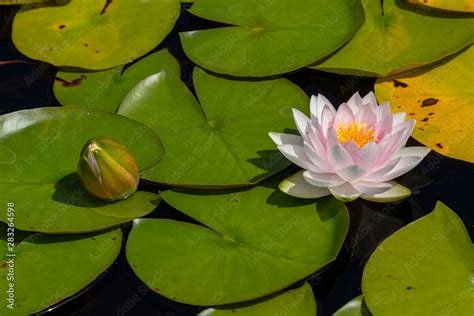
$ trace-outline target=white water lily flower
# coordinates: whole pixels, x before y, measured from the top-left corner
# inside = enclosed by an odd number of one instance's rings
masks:
[[[352,96],[348,102],[340,105],[337,111],[328,99],[321,94],[312,97],[310,107],[311,119],[298,110],[292,109],[299,135],[268,133],[283,155],[292,162],[304,169],[281,183],[280,189],[290,195],[305,198],[316,198],[332,194],[336,198],[345,202],[354,200],[360,197],[368,200],[384,202],[395,201],[408,197],[411,193],[409,189],[398,184],[392,180],[408,172],[420,163],[430,150],[426,147],[404,147],[415,125],[415,120],[406,120],[406,113],[391,113],[388,101],[379,105],[372,91],[363,98],[357,93]]]

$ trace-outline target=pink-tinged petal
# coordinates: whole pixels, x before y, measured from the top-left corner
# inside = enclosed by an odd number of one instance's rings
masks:
[[[392,114],[393,118],[393,126],[396,126],[406,121],[406,113],[404,112],[397,112],[399,113],[394,113]]]
[[[295,123],[300,134],[303,135],[305,131],[308,124],[311,124],[311,122],[309,118],[303,113],[297,109],[293,109],[293,115]]]
[[[382,181],[388,181],[396,178],[410,171],[414,168],[423,160],[424,156],[425,155],[421,155],[417,156],[406,156],[396,157],[400,159],[397,165],[388,173],[384,176],[379,179]],[[425,153],[427,154],[429,151]]]
[[[367,94],[367,95],[363,97],[362,101],[364,105],[370,105],[374,111],[377,106],[378,105],[377,100],[373,91],[372,91]]]
[[[334,107],[330,101],[323,95],[319,93],[316,99],[316,106],[315,104],[316,109],[316,113],[319,123],[322,124],[322,114],[324,109],[326,108],[332,113],[335,115],[336,111]]]
[[[386,117],[386,116],[391,115],[390,103],[389,102],[385,102],[376,107],[375,112],[375,113],[377,117],[377,121],[380,121]]]
[[[315,150],[317,153],[321,154],[322,158],[327,156],[326,152],[326,148],[325,139],[317,129],[312,125],[308,125],[304,135],[303,134],[304,141],[311,145]]]
[[[329,187],[329,189],[331,193],[335,198],[344,202],[350,202],[358,198],[361,194],[361,193],[356,190],[351,184],[346,182],[346,183],[336,187]]]
[[[339,144],[329,149],[329,156],[328,156],[330,164],[337,170],[344,168],[351,165],[355,165],[353,160],[347,151],[343,146]]]
[[[397,157],[398,158],[394,158],[384,165],[383,166],[376,169],[372,172],[367,175],[363,178],[364,181],[368,181],[377,182],[381,181],[382,177],[383,177],[391,171],[397,165],[401,158]]]
[[[414,120],[408,120],[398,126],[401,126],[400,131],[402,131],[402,134],[398,142],[395,142],[395,147],[397,148],[396,152],[406,145],[406,143],[411,135],[413,131],[416,121]]]
[[[354,161],[355,165],[356,165],[367,170],[367,171],[371,171],[373,167],[374,163],[376,159],[377,149],[377,144],[373,141],[366,144],[364,147],[360,148],[356,145],[354,141],[350,141],[346,143],[345,142],[344,146]]]
[[[363,181],[359,181],[357,182],[352,184],[354,188],[363,194],[379,194],[385,192],[393,187],[393,185],[387,182],[373,182]]]
[[[314,150],[315,149],[308,144],[306,142],[303,147],[307,155],[310,160],[317,168],[318,169],[313,169],[314,172],[324,173],[331,172],[331,173],[335,171],[332,165],[327,161],[326,157],[320,154]],[[319,171],[315,171],[318,170],[319,168]]]
[[[302,137],[298,135],[286,134],[282,133],[270,132],[268,134],[273,141],[277,146],[285,144],[303,146],[303,139]]]
[[[354,116],[352,111],[347,104],[344,103],[339,106],[335,118],[334,125],[336,128],[340,125],[347,125],[354,122]]]
[[[355,118],[359,123],[368,125],[366,127],[370,127],[376,124],[377,120],[376,114],[374,112],[373,108],[370,106],[364,106],[357,114]]]
[[[277,147],[283,155],[289,160],[293,163],[304,169],[309,170],[316,172],[320,171],[319,168],[315,167],[307,156],[305,150],[300,146],[290,145],[284,144]]]
[[[395,153],[399,151],[401,148],[405,146],[412,132],[415,125],[415,120],[410,120],[400,124],[404,126],[396,134],[392,135],[390,142],[385,151],[379,158],[379,163],[384,161],[391,159]]]
[[[334,127],[330,127],[327,131],[327,143],[326,147],[328,151],[332,148],[339,144],[339,141],[337,135],[336,130]]]
[[[377,156],[377,146],[376,142],[372,141],[368,143],[360,150],[360,155],[357,159],[356,163],[363,168],[370,171],[373,170],[374,164],[376,160]]]
[[[386,163],[389,159],[387,159],[385,153],[386,153],[388,148],[392,146],[402,138],[404,132],[405,131],[401,130],[396,133],[391,132],[393,133],[391,135],[387,135],[387,137],[385,137],[380,141],[379,142],[377,148],[377,154],[376,165],[382,165]]]
[[[402,149],[394,155],[394,159],[398,159],[397,164],[388,172],[383,175],[378,176],[376,181],[386,181],[391,180],[400,176],[410,171],[418,165],[430,151],[428,147],[417,146],[415,147],[407,147]]]
[[[354,115],[356,115],[358,112],[363,106],[363,102],[359,92],[356,92],[347,102],[347,104],[351,109]]]
[[[335,113],[334,113],[327,107],[325,107],[322,112],[320,120],[320,126],[321,130],[326,137],[327,137],[327,132],[330,127],[334,126]]]
[[[325,148],[327,143],[326,136],[326,132],[328,131],[323,131],[323,129],[318,120],[314,120],[310,126],[311,130],[315,133],[313,134],[324,144]]]
[[[392,130],[393,122],[393,118],[391,114],[389,114],[386,116],[381,120],[377,122],[375,130],[376,130],[376,135],[375,135],[377,140],[380,141],[388,134],[391,134]]]
[[[353,165],[337,170],[337,174],[346,181],[349,182],[357,181],[361,179],[367,172],[366,170],[355,165]]]
[[[344,183],[345,181],[336,174],[330,173],[316,173],[308,171],[304,171],[303,175],[305,179],[309,184],[319,187],[329,187],[329,188],[333,187],[338,186]]]
[[[347,151],[357,164],[356,160],[358,156],[359,154],[360,156],[360,149],[357,145],[353,140],[349,140],[349,141],[343,144],[342,144]]]
[[[299,172],[282,181],[279,185],[279,189],[283,192],[291,196],[308,199],[312,199],[330,195],[328,188],[317,187],[310,184],[304,179],[303,174],[304,171],[299,171]]]

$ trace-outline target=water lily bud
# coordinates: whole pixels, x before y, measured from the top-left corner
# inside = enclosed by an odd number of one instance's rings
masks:
[[[83,186],[90,194],[98,198],[109,201],[125,199],[134,193],[137,189],[139,178],[139,170],[135,159],[127,148],[112,139],[103,137],[104,138],[95,138],[88,141],[83,148],[80,157],[77,168],[80,179]]]

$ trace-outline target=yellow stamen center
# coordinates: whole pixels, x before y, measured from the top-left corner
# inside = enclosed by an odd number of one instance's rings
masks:
[[[346,124],[340,124],[337,128],[337,134],[339,141],[343,144],[351,140],[355,142],[359,148],[361,148],[371,141],[376,141],[375,133],[376,134],[372,127],[367,128],[366,124],[360,124],[357,122]]]

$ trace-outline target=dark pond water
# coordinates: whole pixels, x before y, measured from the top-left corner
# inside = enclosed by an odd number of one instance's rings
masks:
[[[351,228],[342,250],[335,262],[306,280],[313,286],[318,306],[318,315],[330,315],[352,298],[360,294],[361,277],[364,265],[370,254],[380,242],[402,226],[430,212],[438,200],[442,201],[454,210],[464,222],[472,239],[474,235],[474,210],[468,198],[473,197],[474,169],[472,164],[444,157],[432,152],[420,165],[417,169],[404,176],[400,182],[413,189],[414,193],[410,199],[396,204],[381,205],[360,201],[356,201],[348,204],[351,218]],[[176,303],[165,298],[148,289],[133,273],[126,260],[122,248],[122,253],[110,269],[88,288],[74,297],[41,314],[44,315],[103,315],[178,316],[195,315],[201,308]],[[0,114],[36,107],[58,105],[52,92],[55,69],[44,64],[31,62],[9,64],[4,61],[28,60],[15,49],[10,39],[9,17],[12,11],[11,7],[0,12]],[[306,91],[308,95],[321,93],[327,96],[335,104],[345,101],[356,91],[364,94],[373,89],[374,79],[334,75],[310,70],[302,70],[285,76]],[[211,23],[192,16],[185,11],[183,6],[182,14],[174,30],[158,48],[167,47],[180,60],[183,70],[183,80],[191,87],[190,76],[193,65],[185,56],[179,43],[178,32],[186,30],[215,27],[217,23]],[[187,221],[192,220],[164,203],[147,217],[168,218]],[[131,225],[127,224],[122,227],[126,234],[130,231]],[[147,186],[146,189],[156,190],[155,186]],[[416,140],[411,140],[412,145],[416,144]]]

